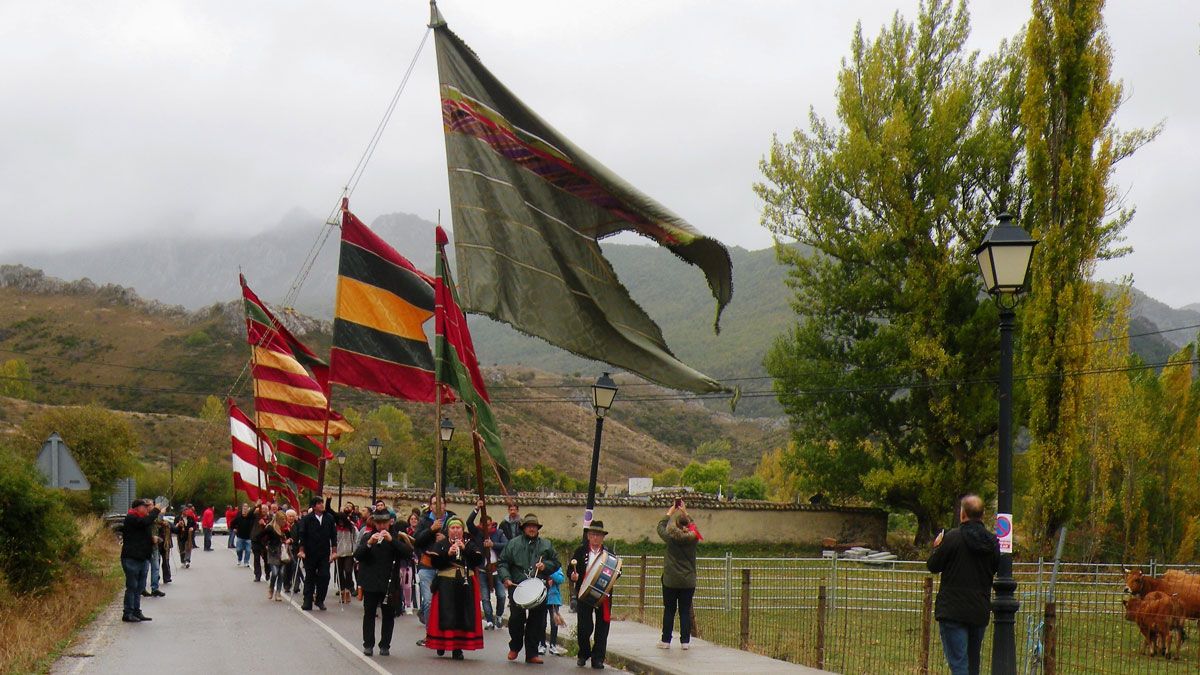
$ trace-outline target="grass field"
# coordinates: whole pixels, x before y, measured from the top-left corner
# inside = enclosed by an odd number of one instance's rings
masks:
[[[748,649],[764,655],[842,673],[946,673],[936,623],[932,618],[932,599],[937,587],[936,578],[925,571],[923,563],[899,562],[883,568],[845,560],[736,557],[698,559],[700,581],[695,602],[700,637],[735,648],[742,644],[742,611],[743,569],[750,570]],[[1118,565],[1065,565],[1056,585],[1055,672],[1134,674],[1200,672],[1200,631],[1193,622],[1179,658],[1170,660],[1141,654],[1142,638],[1135,625],[1124,620],[1122,576]],[[1022,606],[1017,616],[1016,633],[1019,673],[1046,672],[1032,669],[1041,663],[1030,657],[1043,615],[1051,575],[1049,565],[1018,564],[1015,569]],[[624,618],[639,619],[640,556],[626,556],[615,611]],[[643,621],[655,625],[661,620],[660,557],[647,557]],[[983,647],[984,672],[990,671],[991,629]],[[824,612],[820,611],[819,591],[825,588]]]

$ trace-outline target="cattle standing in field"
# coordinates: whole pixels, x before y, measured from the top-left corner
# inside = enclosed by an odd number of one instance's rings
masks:
[[[1144,638],[1143,652],[1148,649],[1151,656],[1161,654],[1169,659],[1173,653],[1178,659],[1184,637],[1184,627],[1185,619],[1183,604],[1177,596],[1158,591],[1151,591],[1143,597],[1130,597],[1122,600],[1125,610],[1125,618],[1138,626]],[[1172,650],[1172,633],[1176,644]]]
[[[1169,571],[1161,577],[1157,578],[1145,575],[1138,569],[1123,569],[1125,576],[1125,592],[1141,597],[1155,591],[1177,596],[1182,603],[1186,617],[1190,619],[1200,619],[1200,575],[1195,575],[1175,570]]]

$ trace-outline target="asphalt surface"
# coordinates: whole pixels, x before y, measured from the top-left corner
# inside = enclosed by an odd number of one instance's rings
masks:
[[[592,672],[576,668],[574,657],[546,655],[544,665],[524,664],[523,655],[515,662],[506,661],[508,630],[484,631],[485,649],[466,653],[465,661],[454,661],[414,643],[424,636],[424,628],[413,614],[397,617],[390,656],[364,657],[361,652],[362,603],[339,604],[335,590],[326,598],[327,611],[301,612],[298,597],[280,602],[267,601],[265,581],[255,584],[251,569],[236,567],[234,553],[222,539],[214,541],[214,552],[194,551],[190,570],[173,563],[173,583],[162,586],[166,598],[142,598],[142,611],[154,621],[139,623],[121,623],[122,598],[120,594],[52,668],[54,674],[142,672],[216,674],[260,671],[299,673],[375,673],[494,672],[499,665],[512,673],[555,671]]]

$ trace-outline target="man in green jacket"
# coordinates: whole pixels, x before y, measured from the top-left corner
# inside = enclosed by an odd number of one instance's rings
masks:
[[[662,577],[662,594],[664,606],[661,641],[657,646],[662,649],[670,648],[677,606],[679,611],[680,643],[682,649],[690,649],[692,601],[697,586],[696,565],[696,549],[700,537],[689,516],[682,500],[678,499],[657,525],[657,534],[666,544]]]
[[[521,535],[504,546],[498,565],[499,577],[511,596],[514,588],[526,579],[537,578],[549,584],[549,577],[561,567],[553,545],[539,536],[542,525],[535,514],[529,513],[521,520]],[[538,645],[546,631],[547,607],[544,595],[540,603],[532,607],[522,607],[514,600],[511,604],[511,618],[509,624],[510,638],[508,660],[514,661],[524,646],[527,663],[544,663],[538,653]]]

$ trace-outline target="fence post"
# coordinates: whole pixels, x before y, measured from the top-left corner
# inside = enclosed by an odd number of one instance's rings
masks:
[[[1153,577],[1157,576],[1157,566],[1156,559],[1151,558],[1149,565],[1149,576]]]
[[[926,576],[923,581],[923,598],[921,632],[919,651],[920,658],[919,665],[919,671],[921,675],[928,675],[929,671],[930,644],[933,598],[933,576]]]
[[[1045,602],[1043,641],[1043,672],[1047,675],[1055,675],[1056,671],[1056,602]]]
[[[835,549],[832,561],[832,576],[831,580],[832,590],[832,594],[830,598],[830,610],[836,610],[837,602],[838,576],[838,568],[839,554]]]
[[[741,600],[741,617],[740,650],[749,650],[750,636],[750,611],[751,571],[747,568],[742,568],[742,575]]]
[[[823,669],[825,661],[825,638],[826,606],[827,600],[826,587],[823,583],[818,590],[817,621],[816,660],[816,669]]]
[[[645,623],[645,606],[646,592],[647,570],[648,560],[647,555],[643,554],[640,561],[639,597],[638,606],[638,616],[639,623]]]
[[[732,551],[727,551],[725,555],[725,607],[726,611],[732,611]]]

